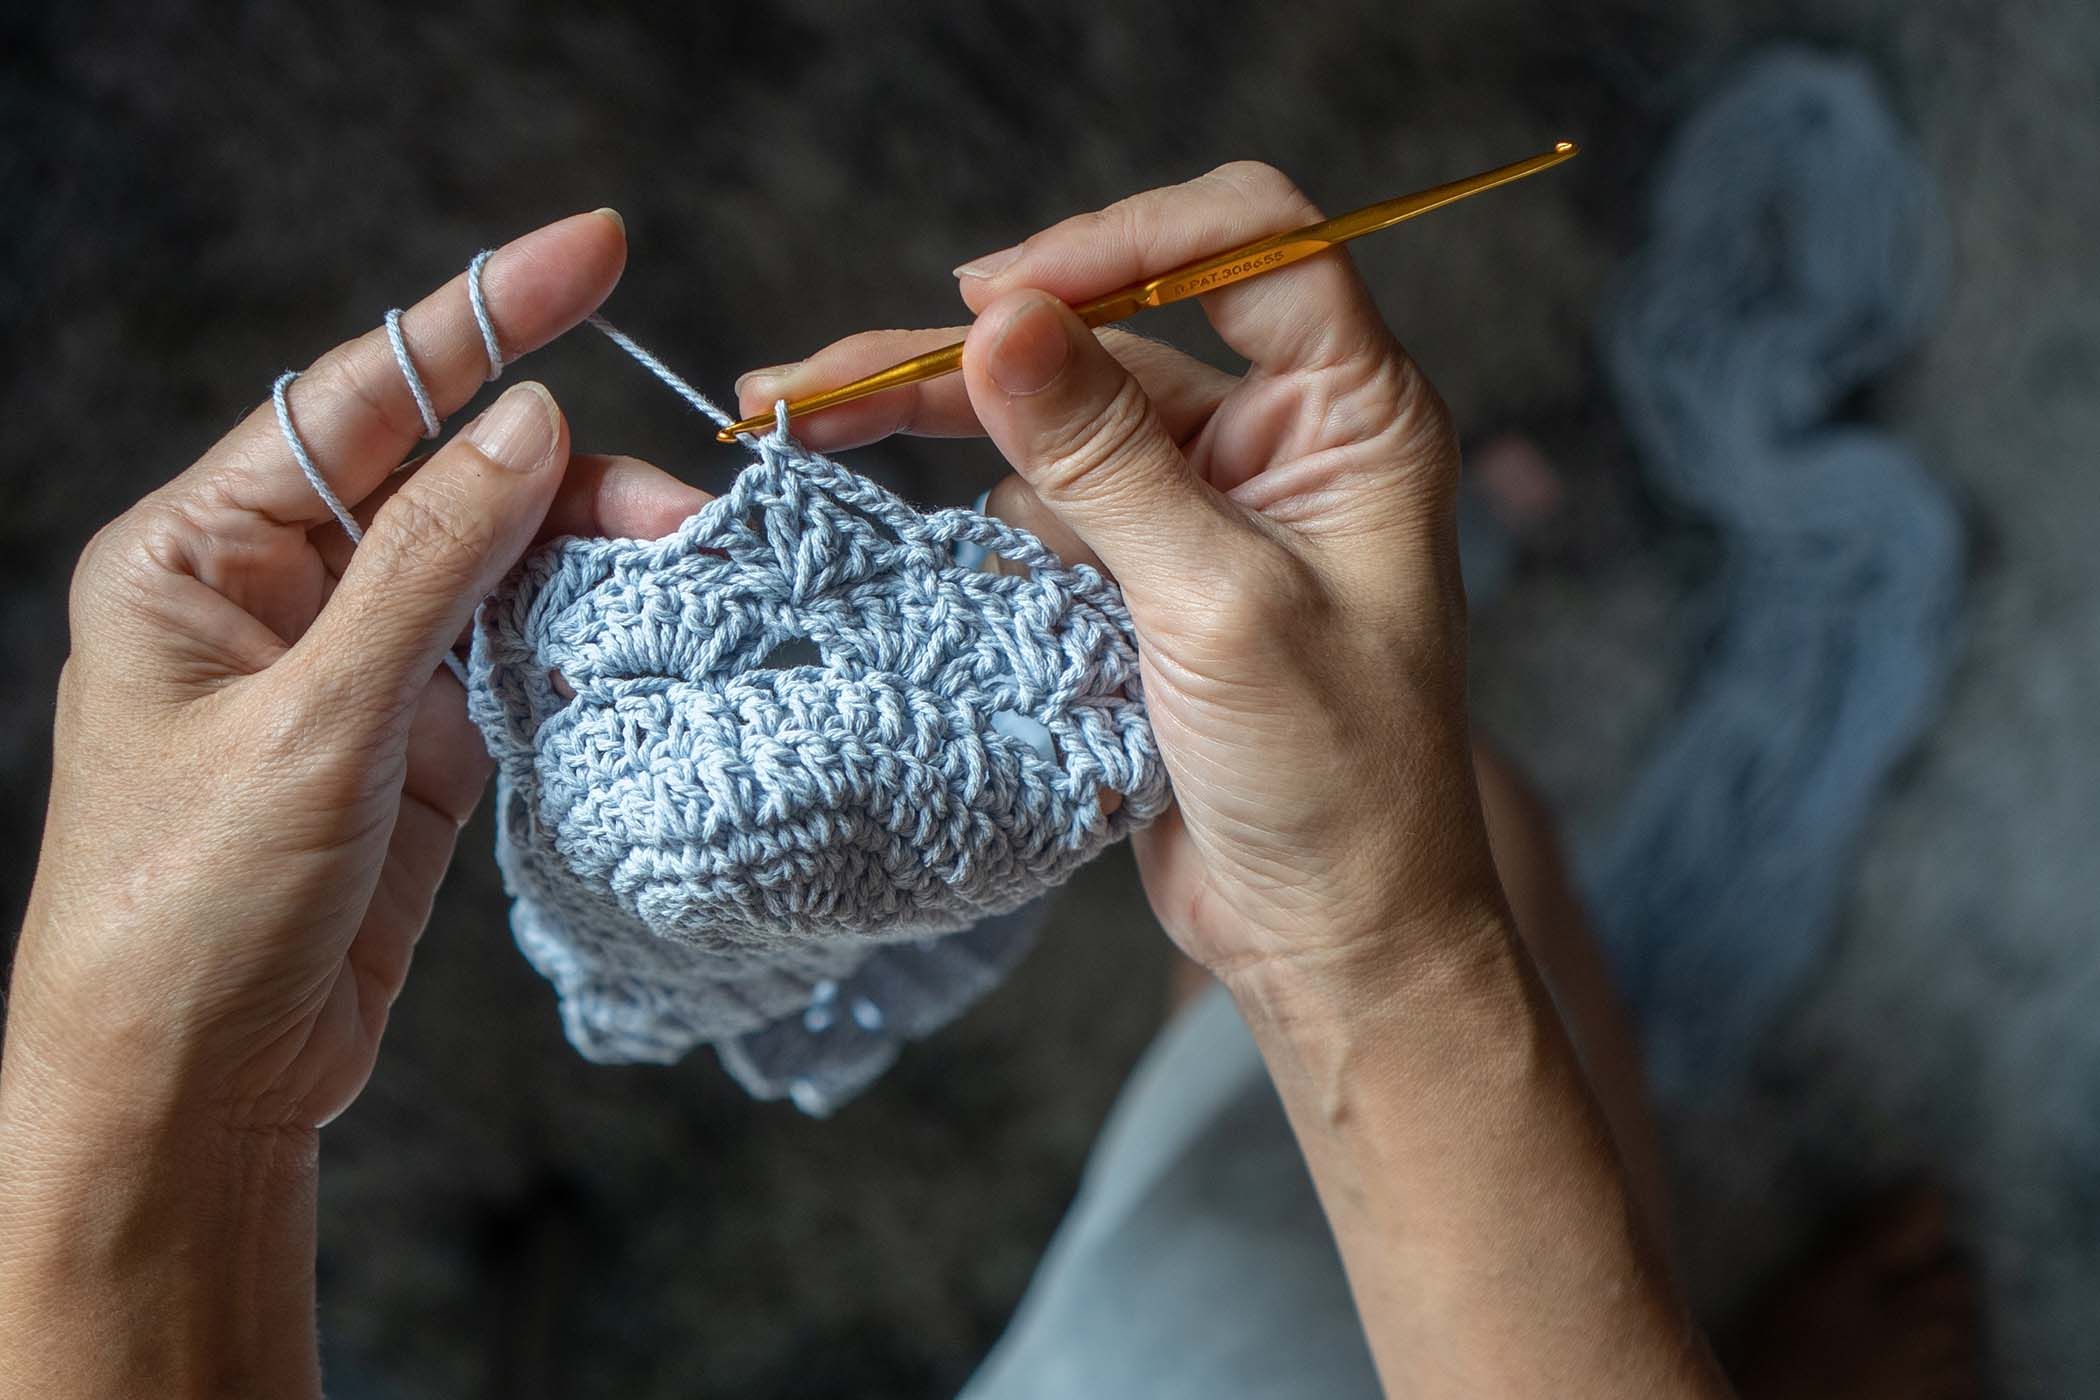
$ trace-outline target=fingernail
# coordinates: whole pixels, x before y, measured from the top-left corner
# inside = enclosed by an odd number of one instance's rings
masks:
[[[547,465],[558,434],[556,404],[544,388],[529,380],[512,387],[466,429],[464,436],[496,464],[514,472],[531,473]]]
[[[592,212],[612,222],[625,236],[626,230],[623,216],[615,209],[608,207],[602,207]]]
[[[1010,315],[1006,325],[994,343],[987,371],[995,383],[1009,394],[1028,395],[1042,391],[1058,377],[1071,355],[1071,341],[1057,305],[1047,296],[1036,296]]]
[[[1019,259],[1023,247],[1017,244],[988,254],[953,269],[953,276],[981,279],[992,279]]]
[[[735,382],[734,389],[741,396],[747,389],[756,390],[772,386],[775,382],[785,380],[802,362],[788,362],[781,364],[758,368],[739,376]]]

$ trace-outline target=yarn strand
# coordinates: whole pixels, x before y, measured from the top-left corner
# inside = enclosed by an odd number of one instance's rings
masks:
[[[597,313],[588,318],[589,323],[697,410],[724,428],[735,420],[666,365],[656,356]]]
[[[272,393],[277,421],[286,444],[307,481],[341,526],[353,545],[362,542],[363,530],[349,509],[331,487],[310,454],[292,421],[288,399],[289,388],[299,377],[298,371],[285,371],[274,383]]]
[[[292,422],[287,390],[299,377],[299,371],[286,371],[274,382],[272,394],[278,424],[287,448],[303,475],[354,545],[362,542],[363,531],[350,509],[330,485]],[[719,426],[727,426],[735,420],[647,349],[596,312],[587,322],[684,400]],[[386,312],[383,323],[396,364],[417,408],[426,441],[438,436],[444,425],[409,351],[401,324],[404,313],[397,307]],[[487,383],[499,379],[505,362],[483,287],[483,271],[494,251],[482,250],[470,262],[466,271],[469,305],[483,344],[489,369]]]
[[[467,281],[471,310],[482,338],[489,367],[487,382],[493,382],[499,378],[505,361],[487,305],[482,283],[483,269],[493,256],[493,250],[483,250],[472,259],[467,270]]]
[[[424,440],[434,439],[443,425],[409,353],[401,327],[402,311],[396,307],[386,313],[384,324],[397,365],[416,403],[424,428]]]

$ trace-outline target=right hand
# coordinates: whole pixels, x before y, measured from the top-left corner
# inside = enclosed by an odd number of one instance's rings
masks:
[[[1471,954],[1467,930],[1501,938],[1506,919],[1473,784],[1465,696],[1465,617],[1453,517],[1459,452],[1446,409],[1382,320],[1346,254],[1335,250],[1202,298],[1212,326],[1251,366],[1238,378],[1123,331],[1089,332],[1066,306],[1237,242],[1318,219],[1313,205],[1277,170],[1245,162],[1066,221],[957,272],[971,312],[963,373],[820,413],[797,425],[810,447],[835,450],[895,433],[990,436],[1016,472],[991,493],[994,512],[1034,531],[1069,560],[1101,564],[1121,582],[1138,634],[1148,710],[1176,792],[1176,807],[1134,839],[1143,880],[1158,919],[1185,952],[1242,992],[1316,981],[1346,992],[1366,964]],[[738,385],[742,413],[851,379],[959,336],[953,328],[854,335],[797,364],[749,374]]]

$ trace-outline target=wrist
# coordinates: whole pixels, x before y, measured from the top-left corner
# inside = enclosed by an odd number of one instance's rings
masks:
[[[1350,958],[1277,962],[1245,970],[1229,984],[1263,1054],[1335,1234],[1368,1335],[1389,1378],[1433,1373],[1469,1393],[1530,1394],[1559,1383],[1533,1365],[1543,1356],[1581,1393],[1652,1393],[1669,1376],[1677,1392],[1718,1395],[1697,1337],[1674,1302],[1665,1261],[1649,1242],[1610,1135],[1555,1011],[1506,911],[1490,908],[1371,943],[1352,943]],[[1511,1318],[1530,1330],[1527,1347],[1510,1346]]]
[[[159,946],[206,947],[209,926],[180,907],[74,907],[56,915],[34,898],[16,948],[0,1064],[0,1110],[54,1116],[70,1131],[122,1142],[167,1143],[172,1149],[199,1142],[210,1133],[284,1121],[243,1091],[237,1058],[213,1027],[234,1024],[239,1010],[234,998],[149,962],[138,950]]]
[[[1563,1079],[1572,1064],[1556,1014],[1500,898],[1493,905],[1394,926],[1385,937],[1356,939],[1323,951],[1241,967],[1222,979],[1261,1050],[1275,1084],[1301,1126],[1376,1132],[1389,1110],[1407,1117],[1457,1103],[1519,1111],[1545,1084]]]
[[[1292,940],[1288,953],[1243,962],[1215,971],[1251,1028],[1265,1037],[1320,1040],[1368,1034],[1432,1039],[1528,1018],[1534,977],[1516,927],[1497,890],[1432,913],[1418,910],[1354,929],[1347,936],[1311,934]]]
[[[0,1395],[292,1395],[318,1393],[313,1316],[314,1218],[318,1144],[311,1128],[234,1128],[204,1117],[147,1122],[98,1104],[72,1100],[14,1072],[10,1063],[0,1076],[0,1281]]]

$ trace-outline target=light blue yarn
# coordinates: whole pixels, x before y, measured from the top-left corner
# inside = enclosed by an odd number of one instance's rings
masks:
[[[401,325],[403,313],[399,308],[388,310],[384,318],[384,325],[396,363],[414,399],[423,427],[423,439],[434,439],[442,429],[441,420],[409,352]]]
[[[1766,53],[1693,116],[1668,150],[1652,194],[1650,241],[1630,268],[1603,323],[1604,358],[1654,490],[1715,528],[1725,563],[1705,602],[1714,626],[1704,661],[1608,836],[1582,863],[1601,928],[1645,1037],[1650,1074],[1665,1099],[1707,1094],[1740,1069],[1828,944],[1856,840],[1884,781],[1935,712],[1952,660],[1961,568],[1960,525],[1944,494],[1907,450],[1880,432],[1830,421],[1843,398],[1920,339],[1938,302],[1946,266],[1945,228],[1930,175],[1860,65],[1792,49]]]
[[[1038,897],[1168,803],[1167,778],[1144,711],[1136,642],[1119,590],[1092,567],[1067,567],[1031,535],[972,509],[920,512],[851,470],[795,444],[781,423],[726,492],[663,541],[565,539],[532,554],[477,614],[468,702],[498,764],[499,860],[514,898],[513,928],[530,961],[558,987],[570,1040],[592,1059],[668,1061],[707,1041],[751,1091],[825,1112],[881,1072],[904,1040],[927,1033],[991,987],[1025,948]],[[957,562],[972,545],[1028,569],[1026,575],[993,575]],[[767,660],[789,642],[813,645],[817,661],[775,668]],[[722,423],[728,417],[659,365],[651,368]],[[1102,811],[1102,789],[1122,795],[1118,811]]]
[[[1037,897],[1167,804],[1167,780],[1144,713],[1134,634],[1118,589],[1091,567],[1067,568],[1036,539],[974,509],[920,513],[869,481],[791,442],[783,410],[776,433],[742,439],[758,456],[724,495],[662,542],[561,540],[534,555],[478,610],[471,666],[447,657],[498,762],[499,860],[514,898],[513,929],[525,954],[558,988],[571,1042],[593,1059],[668,1061],[707,1041],[751,1092],[823,1114],[879,1076],[906,1040],[928,1034],[988,991],[1026,950],[1041,912]],[[286,449],[354,544],[364,534],[311,455],[291,418],[288,371],[272,388]],[[588,322],[716,424],[730,417],[631,338],[595,314]],[[442,425],[393,310],[383,326],[428,438]],[[487,250],[470,261],[465,287],[493,381],[505,364],[482,284]],[[815,643],[821,664],[777,667],[768,658],[790,639]],[[1025,577],[985,574],[975,567],[991,553],[1029,570]],[[1122,795],[1118,811],[1102,812],[1102,789]]]
[[[273,406],[282,437],[309,484],[330,511],[353,545],[362,543],[363,529],[353,514],[334,491],[311,456],[293,422],[288,399],[289,387],[300,377],[298,371],[286,371],[277,378],[272,387]]]
[[[332,488],[294,426],[288,399],[289,388],[300,376],[298,371],[285,371],[273,384],[272,395],[275,414],[285,444],[305,477],[354,545],[362,542],[363,531],[353,514]],[[437,437],[443,424],[408,348],[401,326],[403,312],[397,308],[385,312],[383,323],[393,357],[417,407],[425,440]],[[484,250],[471,261],[466,276],[470,307],[483,343],[491,383],[500,376],[505,360],[488,310],[482,284],[482,272],[493,253]],[[618,341],[626,339],[605,327]]]
[[[493,382],[500,377],[505,361],[498,337],[489,311],[483,286],[483,270],[494,255],[494,250],[482,250],[470,262],[466,275],[471,313],[483,342],[485,357],[489,367],[487,382]]]
[[[307,481],[332,514],[353,546],[361,544],[365,533],[354,515],[332,488],[295,427],[289,404],[289,388],[300,377],[297,371],[285,371],[274,381],[272,392],[273,407],[282,438]],[[395,362],[417,406],[425,440],[436,437],[443,425],[407,346],[401,327],[402,312],[397,308],[386,312],[383,322]],[[501,373],[502,356],[481,290],[480,271],[491,254],[483,252],[471,263],[468,274],[470,301],[483,340],[490,367],[490,381]],[[468,678],[460,659],[448,652],[442,662],[464,686]]]

